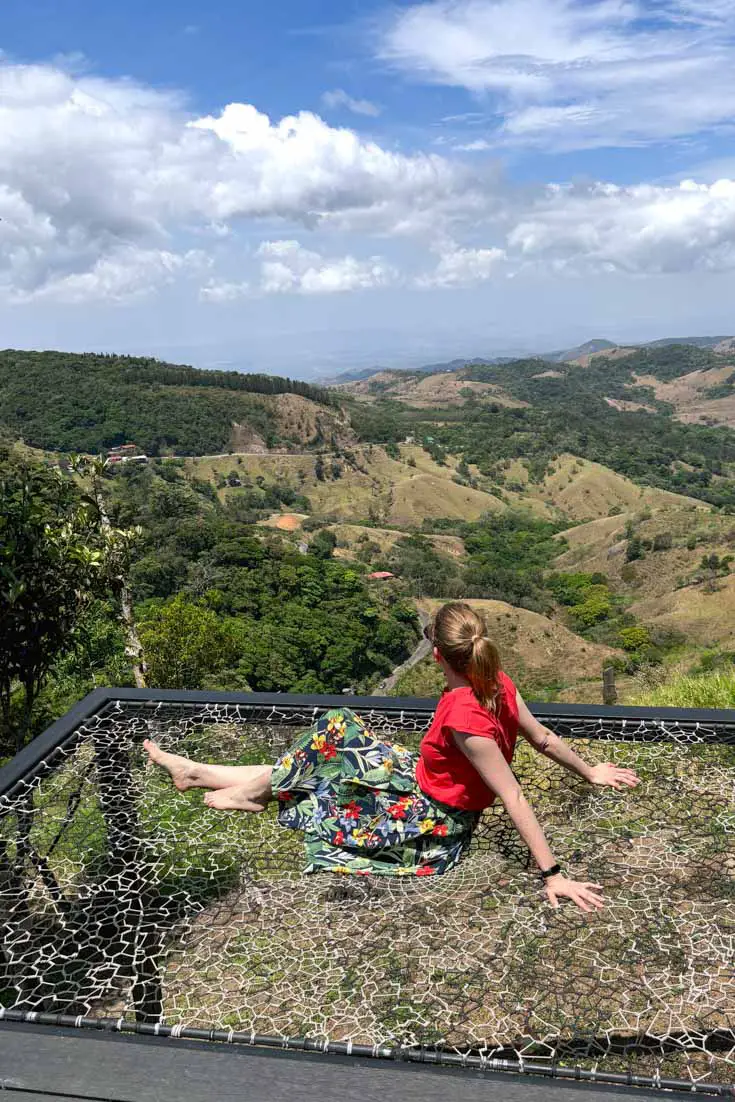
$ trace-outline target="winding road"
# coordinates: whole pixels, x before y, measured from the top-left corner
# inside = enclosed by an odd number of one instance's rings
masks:
[[[431,653],[432,647],[430,642],[422,634],[421,638],[411,655],[400,665],[396,667],[390,675],[376,686],[370,695],[377,696],[390,695],[402,674],[417,664]],[[419,608],[417,612],[421,623],[422,631],[431,621],[431,617]]]

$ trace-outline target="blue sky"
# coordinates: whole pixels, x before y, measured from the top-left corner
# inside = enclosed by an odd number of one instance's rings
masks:
[[[275,0],[270,4],[152,0],[5,0],[0,16],[0,320],[4,345],[146,352],[196,363],[320,375],[365,363],[416,364],[441,357],[543,349],[602,335],[622,340],[735,330],[730,306],[735,288],[735,6],[728,0],[429,0],[388,4],[373,0]]]

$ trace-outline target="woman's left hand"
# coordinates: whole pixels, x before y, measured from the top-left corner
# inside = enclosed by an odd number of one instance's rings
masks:
[[[634,788],[641,782],[634,770],[618,766],[610,762],[596,764],[591,768],[589,777],[590,783],[600,786],[609,786],[618,790],[628,787]]]

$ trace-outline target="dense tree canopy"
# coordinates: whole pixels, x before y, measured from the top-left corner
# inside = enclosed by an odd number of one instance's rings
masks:
[[[131,569],[132,586],[140,602],[139,617],[151,684],[166,687],[222,687],[269,691],[338,692],[348,686],[365,689],[408,655],[417,637],[416,613],[394,593],[370,590],[361,571],[331,557],[335,542],[332,532],[318,532],[308,554],[303,554],[278,532],[255,526],[253,520],[268,513],[274,489],[259,488],[261,510],[253,497],[244,523],[240,498],[257,493],[242,487],[224,505],[198,493],[174,467],[166,469],[166,480],[160,477],[162,464],[152,468],[131,468],[111,480],[111,514],[117,523],[139,524],[143,530]]]
[[[163,363],[154,359],[95,354],[75,354],[8,350],[0,352],[0,423],[31,446],[58,451],[91,453],[132,441],[149,454],[211,454],[226,451],[234,422],[246,425],[272,445],[280,442],[274,411],[266,399],[272,395],[292,393],[329,405],[336,401],[327,390],[297,381],[259,374],[199,370],[192,367]]]

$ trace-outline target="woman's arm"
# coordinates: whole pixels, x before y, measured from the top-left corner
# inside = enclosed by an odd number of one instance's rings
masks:
[[[556,862],[539,824],[516,779],[496,743],[488,738],[454,731],[455,741],[488,786],[499,796],[518,832],[529,848],[540,869],[545,870],[554,866]],[[601,888],[596,884],[577,882],[558,874],[545,880],[546,892],[553,906],[557,906],[558,896],[569,896],[582,910],[589,911],[602,906]]]
[[[519,692],[516,691],[520,732],[537,751],[578,775],[590,783],[620,789],[625,786],[636,787],[640,781],[633,770],[617,766],[609,762],[592,765],[588,764],[567,745],[560,737],[540,723],[530,712]]]

